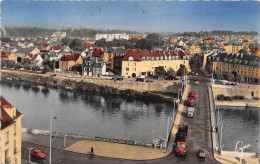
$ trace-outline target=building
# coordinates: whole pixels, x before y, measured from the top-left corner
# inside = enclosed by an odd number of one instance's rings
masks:
[[[63,55],[60,60],[59,63],[59,69],[62,70],[67,71],[71,71],[73,66],[75,66],[79,65],[83,63],[83,59],[81,55],[77,53],[78,54]]]
[[[50,51],[51,47],[52,46],[48,43],[47,43],[43,45],[41,51]]]
[[[222,47],[225,51],[230,53],[237,52],[239,52],[242,48],[243,50],[243,44],[241,43],[231,43],[233,44],[222,43]]]
[[[21,122],[22,114],[13,106],[2,96],[1,97],[1,147],[1,163],[16,164],[21,164],[21,151],[22,131]]]
[[[179,69],[181,64],[185,65],[188,69],[189,73],[190,72],[189,61],[189,57],[185,55],[185,54],[182,50],[172,51],[165,51],[159,50],[153,51],[141,50],[143,51],[138,50],[134,50],[130,49],[132,50],[128,50],[122,62],[122,70],[121,72],[122,76],[127,77],[136,77],[142,75],[146,76],[155,75],[155,70],[160,67],[164,67],[165,70],[172,68],[175,72]]]
[[[200,46],[196,46],[193,44],[187,44],[184,46],[185,50],[185,54],[189,56],[195,56],[193,55],[201,52],[201,50]]]
[[[53,38],[61,38],[66,37],[66,32],[55,32],[50,36]]]
[[[129,39],[135,39],[140,40],[146,38],[146,35],[141,35],[133,34],[129,34]]]
[[[35,55],[31,54],[28,54],[24,57],[27,58],[31,59],[32,63],[37,66],[41,67],[43,65],[43,61],[44,61],[42,57],[38,54],[33,54]]]
[[[17,56],[14,52],[6,51],[1,51],[1,60],[7,60],[14,61],[14,63],[17,63]]]
[[[25,40],[20,40],[18,43],[18,47],[24,48],[25,46]]]
[[[203,54],[202,69],[206,69],[207,60],[208,56],[212,55],[214,52],[212,51],[208,51],[210,52],[205,52],[207,53]]]
[[[112,40],[117,39],[119,40],[124,39],[129,40],[129,35],[125,33],[120,33],[122,34],[96,34],[95,36],[95,40],[105,39],[107,41],[114,41]]]
[[[244,53],[232,53],[222,52],[217,54],[217,55],[213,57],[213,63],[212,70],[215,72],[219,71],[220,72],[228,72],[234,74],[234,76],[240,75],[245,77],[247,82],[252,82],[259,83],[260,81],[260,58],[259,56],[251,55]]]
[[[106,65],[103,59],[98,57],[95,57],[89,56],[85,59],[85,62],[82,66],[84,71],[83,72],[83,76],[102,77],[100,76],[106,75],[108,74]]]
[[[102,57],[106,64],[108,68],[118,70],[116,71],[121,71],[122,66],[122,62],[123,58],[126,54],[126,52],[124,48],[122,47],[113,47],[111,48],[110,48],[105,51],[104,52]]]
[[[205,39],[205,43],[210,44],[211,42],[212,44],[215,39],[214,37],[213,37],[206,37]]]

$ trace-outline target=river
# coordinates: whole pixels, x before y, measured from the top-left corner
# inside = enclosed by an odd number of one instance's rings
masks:
[[[53,121],[53,131],[71,134],[76,134],[92,136],[96,136],[139,141],[150,143],[156,138],[161,139],[166,138],[167,124],[167,119],[173,115],[173,104],[163,102],[134,100],[135,99],[124,98],[117,96],[107,95],[103,95],[96,93],[77,91],[70,91],[63,88],[48,88],[38,85],[25,82],[12,81],[8,80],[2,80],[0,83],[2,96],[14,106],[23,114],[22,123],[22,127],[25,128],[45,130],[49,130],[50,126],[50,116],[55,113],[58,118]]]
[[[235,150],[235,146],[238,141],[242,141],[244,146],[248,144],[252,146],[247,149],[243,150],[246,152],[260,152],[260,127],[259,129],[260,121],[260,108],[252,107],[245,107],[242,109],[236,108],[238,107],[232,107],[222,106],[220,107],[219,108],[219,122],[223,122],[222,141],[222,150],[234,151]],[[216,116],[218,119],[218,110],[216,110]]]

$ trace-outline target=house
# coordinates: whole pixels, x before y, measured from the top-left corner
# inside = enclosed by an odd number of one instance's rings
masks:
[[[184,46],[186,55],[193,56],[195,56],[193,55],[201,52],[201,50],[200,46],[196,46],[193,44],[187,44]]]
[[[213,63],[212,70],[215,72],[228,72],[234,74],[234,76],[241,75],[245,77],[247,82],[252,82],[259,83],[260,81],[260,56],[250,55],[244,51],[244,53],[235,53],[221,52],[217,54],[217,55],[213,57]]]
[[[122,61],[122,64],[121,75],[125,77],[136,77],[142,75],[147,76],[151,75],[155,75],[155,70],[160,67],[162,67],[166,70],[170,68],[172,68],[175,72],[179,69],[181,64],[186,66],[189,72],[190,72],[189,61],[189,56],[188,56],[180,49],[176,49],[174,52],[173,50],[169,51],[158,50],[154,51],[142,50],[134,50],[130,49],[132,50],[128,50]]]
[[[129,34],[129,39],[133,39],[140,40],[146,38],[146,35],[141,35],[133,34]]]
[[[59,63],[59,68],[62,70],[67,71],[71,71],[73,66],[80,65],[83,63],[83,59],[81,55],[78,52],[77,54],[63,55],[60,60]]]
[[[66,32],[55,32],[50,36],[53,38],[61,38],[66,37]]]
[[[28,54],[24,57],[27,58],[31,59],[31,60],[33,64],[39,66],[40,68],[43,64],[43,60],[44,61],[42,57],[38,54],[33,54],[35,55],[31,54]]]
[[[214,37],[213,37],[206,37],[205,39],[205,43],[210,44],[211,42],[212,44],[215,39]]]
[[[103,48],[99,48],[99,46],[97,49],[96,47],[92,53],[92,56],[95,57],[102,57],[104,53],[102,49]]]
[[[19,41],[17,46],[21,48],[24,48],[25,46],[25,40],[23,39]]]
[[[108,74],[106,65],[103,59],[98,57],[96,57],[88,56],[85,60],[84,64],[82,65],[83,69],[83,76],[87,76],[100,77],[104,75],[107,75]]]
[[[22,150],[21,149],[22,135],[22,131],[21,122],[22,114],[13,106],[2,96],[0,96],[1,102],[1,163],[8,163],[21,164],[21,154]]]
[[[121,71],[122,60],[126,53],[125,49],[123,48],[125,47],[113,47],[109,48],[106,48],[102,56],[102,57],[106,64],[109,69],[114,69],[118,71]]]
[[[1,51],[1,60],[10,60],[15,62],[13,63],[17,63],[17,56],[14,52],[6,51]]]
[[[43,45],[41,51],[50,51],[51,47],[52,46],[48,43],[47,43]]]
[[[60,45],[55,45],[54,47],[53,45],[52,52],[58,53],[58,52],[62,51],[62,46]]]
[[[15,53],[16,53],[17,57],[21,57],[21,58],[25,57],[26,54],[39,54],[40,52],[40,50],[36,47],[31,47],[27,48],[22,48],[18,49]]]
[[[86,52],[87,51],[91,49],[93,50],[94,48],[93,44],[86,44],[85,47]]]
[[[229,44],[224,42],[223,44],[222,42],[222,49],[223,47],[225,51],[230,53],[235,52],[239,52],[242,48],[243,50],[243,44],[241,43],[233,43]]]

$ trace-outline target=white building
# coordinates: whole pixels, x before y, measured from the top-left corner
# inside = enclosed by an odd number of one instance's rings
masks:
[[[118,40],[123,39],[129,40],[129,35],[125,33],[120,33],[122,34],[96,34],[95,36],[95,40],[106,39],[106,41],[113,41],[115,39],[120,39]]]
[[[56,38],[61,38],[66,37],[66,32],[54,32],[51,37]]]

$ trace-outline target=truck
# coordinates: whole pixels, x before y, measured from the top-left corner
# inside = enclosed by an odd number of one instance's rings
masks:
[[[188,107],[194,107],[195,95],[197,94],[194,92],[189,92],[188,95],[187,103]]]
[[[194,107],[188,107],[187,110],[187,116],[193,118],[194,114]]]
[[[175,138],[175,151],[176,155],[181,156],[186,156],[187,152],[187,146],[188,130],[188,125],[186,124],[182,124],[180,125],[179,126],[178,131]]]

